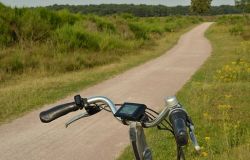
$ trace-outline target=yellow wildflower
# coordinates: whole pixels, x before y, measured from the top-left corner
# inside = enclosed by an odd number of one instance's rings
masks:
[[[231,98],[232,96],[230,93],[229,95],[225,95],[225,98]]]
[[[204,118],[208,118],[209,116],[210,115],[206,112],[203,113]]]
[[[232,108],[232,106],[228,105],[218,105],[217,109],[218,108],[220,110],[227,110]]]
[[[208,155],[208,153],[207,152],[203,152],[200,154],[204,157],[207,157]]]
[[[210,137],[205,137],[205,140],[208,142],[210,139]]]

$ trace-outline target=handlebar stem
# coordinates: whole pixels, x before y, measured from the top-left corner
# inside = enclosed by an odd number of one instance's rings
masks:
[[[113,115],[117,112],[117,109],[115,105],[109,98],[102,96],[93,96],[95,97],[91,97],[87,98],[87,102],[90,103],[96,103],[100,102],[104,103],[110,108]],[[121,119],[117,117],[115,118],[118,119],[120,122],[121,120]]]

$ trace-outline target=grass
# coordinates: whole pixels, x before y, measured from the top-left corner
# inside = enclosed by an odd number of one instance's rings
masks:
[[[250,41],[244,38],[243,34],[232,34],[230,29],[234,26],[241,24],[243,28],[248,27],[249,21],[249,17],[238,16],[234,17],[225,17],[219,18],[218,23],[213,25],[207,32],[206,35],[212,44],[213,52],[211,56],[186,85],[178,92],[177,96],[180,101],[186,108],[193,119],[196,127],[196,133],[202,149],[200,153],[196,153],[192,145],[186,146],[185,153],[187,159],[195,159],[208,160],[212,159],[221,160],[227,159],[232,160],[247,160],[250,156],[250,107],[250,60]],[[154,159],[160,160],[167,159],[176,159],[175,140],[170,134],[154,129],[147,129],[146,134],[149,145],[152,148]],[[123,160],[134,159],[130,148],[128,146],[118,159]]]

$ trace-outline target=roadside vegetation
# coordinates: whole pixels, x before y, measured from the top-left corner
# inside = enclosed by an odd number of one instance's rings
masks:
[[[177,96],[182,104],[184,105],[193,119],[196,127],[196,133],[202,149],[200,153],[195,152],[191,143],[185,150],[186,159],[209,160],[213,159],[218,160],[245,160],[250,159],[250,101],[250,35],[250,17],[246,15],[244,16],[223,16],[217,17],[217,22],[207,31],[206,35],[212,44],[213,50],[211,57],[205,63],[196,73],[188,83],[178,92]],[[175,140],[169,133],[165,133],[156,129],[147,129],[146,134],[149,145],[152,148],[154,159],[160,160],[176,158],[175,144]],[[128,147],[118,160],[124,160],[133,159],[132,150]]]
[[[5,6],[0,3],[0,103],[0,123],[7,121],[45,104],[50,103],[67,95],[106,79],[125,70],[162,54],[175,43],[180,35],[196,24],[203,20],[198,17],[165,17],[139,18],[129,14],[125,14],[109,16],[85,15],[71,13],[67,10],[53,11],[43,8],[27,9],[29,8],[13,9]]]

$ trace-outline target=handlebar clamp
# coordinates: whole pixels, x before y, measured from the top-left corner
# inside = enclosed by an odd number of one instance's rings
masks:
[[[79,109],[82,109],[88,105],[87,100],[87,98],[83,98],[79,95],[75,95],[77,96],[74,96],[74,100],[77,107],[78,105]]]

